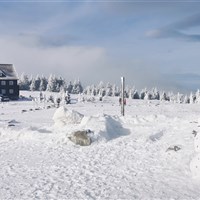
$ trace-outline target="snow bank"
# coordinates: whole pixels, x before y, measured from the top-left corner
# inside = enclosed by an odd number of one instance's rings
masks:
[[[55,123],[55,125],[61,127],[59,126],[64,126],[68,124],[79,124],[84,116],[84,115],[81,114],[76,111],[72,110],[68,110],[66,107],[62,106],[63,107],[59,107],[54,114],[53,119]]]
[[[123,128],[122,123],[119,117],[117,116],[113,116],[102,114],[104,115],[96,116],[84,117],[81,122],[81,127],[84,129],[88,129],[92,131],[94,133],[91,135],[92,141],[98,140],[102,140],[106,141],[117,138],[124,135],[128,135],[130,130]]]

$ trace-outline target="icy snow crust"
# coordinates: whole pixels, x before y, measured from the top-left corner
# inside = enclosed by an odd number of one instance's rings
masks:
[[[197,146],[199,139],[199,132],[200,106],[196,104],[177,104],[155,101],[128,100],[125,109],[125,117],[121,116],[117,98],[105,98],[102,103],[98,101],[72,104],[62,107],[58,113],[57,108],[43,109],[46,105],[29,101],[24,101],[1,103],[0,118],[0,199],[100,199],[200,199],[200,183],[197,171],[199,154]],[[93,142],[91,146],[83,147],[74,144],[67,138],[72,132],[81,129],[90,129]],[[175,144],[182,149],[176,151],[167,149]],[[71,121],[67,120],[66,113],[77,116]],[[59,116],[62,122],[62,127],[58,122]],[[198,133],[195,137],[193,133],[194,130]],[[27,97],[31,93],[25,93]],[[58,120],[55,125],[54,119]]]

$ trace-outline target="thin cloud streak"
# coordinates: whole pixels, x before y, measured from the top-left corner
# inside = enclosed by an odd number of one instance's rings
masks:
[[[189,34],[183,33],[183,31],[196,27],[200,26],[200,14],[195,14],[195,15],[188,17],[178,22],[174,23],[171,24],[162,28],[158,29],[151,30],[146,32],[145,36],[152,38],[172,38],[181,39],[187,41],[193,41],[200,42],[200,34]]]

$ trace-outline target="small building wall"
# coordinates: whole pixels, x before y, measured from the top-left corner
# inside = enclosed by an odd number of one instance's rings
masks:
[[[4,80],[3,77],[0,81],[0,95],[8,96],[11,99],[18,99],[19,97],[19,85],[17,84],[17,80]]]

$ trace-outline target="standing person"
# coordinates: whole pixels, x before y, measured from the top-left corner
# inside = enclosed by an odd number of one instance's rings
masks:
[[[57,107],[61,106],[60,105],[61,99],[59,98],[58,97],[56,101],[57,103]]]
[[[124,98],[124,105],[126,105],[126,98]]]
[[[119,101],[119,105],[121,105],[122,101],[121,103],[122,100],[120,96]]]

